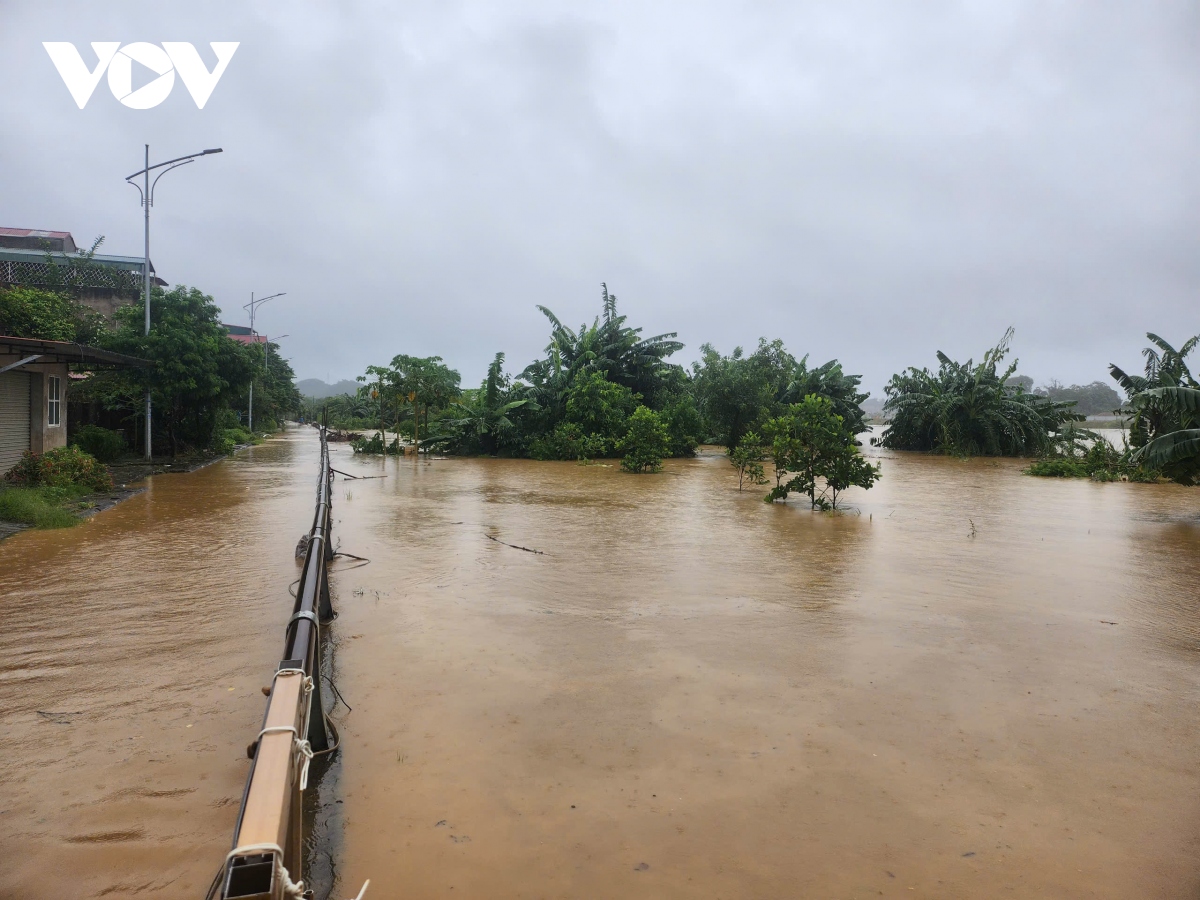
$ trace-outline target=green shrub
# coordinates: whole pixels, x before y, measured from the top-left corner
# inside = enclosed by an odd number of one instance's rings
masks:
[[[663,457],[667,455],[670,445],[670,438],[666,427],[657,413],[644,406],[639,406],[629,418],[629,430],[620,443],[624,455],[620,465],[626,471],[636,473],[660,471]]]
[[[12,485],[32,487],[41,486],[70,488],[78,487],[93,491],[110,491],[114,485],[107,469],[92,456],[76,447],[70,446],[54,449],[42,454],[26,451],[19,462],[5,474],[5,481]]]
[[[219,454],[226,454],[231,452],[238,446],[261,443],[261,439],[245,428],[239,425],[215,429],[210,449]]]
[[[119,432],[94,425],[87,425],[79,429],[71,443],[102,462],[110,463],[116,460],[125,450],[125,443],[123,435]]]
[[[357,454],[370,455],[404,455],[405,451],[399,442],[399,437],[395,438],[389,443],[385,445],[384,438],[381,433],[377,432],[370,437],[360,437],[350,440],[352,451]]]
[[[1026,469],[1026,474],[1044,477],[1087,477],[1089,474],[1081,460],[1062,458],[1049,458],[1037,460]]]
[[[562,422],[551,433],[534,439],[530,444],[529,453],[532,458],[540,460],[579,460],[601,458],[606,458],[612,455],[615,449],[612,442],[600,434],[592,433],[585,434],[581,426],[573,422]]]
[[[1125,455],[1106,440],[1099,438],[1082,453],[1077,450],[1060,455],[1045,457],[1036,461],[1024,470],[1026,474],[1044,477],[1084,477],[1103,482],[1126,481],[1152,483],[1160,479],[1161,473],[1131,463]]]

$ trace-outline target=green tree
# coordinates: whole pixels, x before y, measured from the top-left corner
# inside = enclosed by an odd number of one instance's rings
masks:
[[[500,450],[504,437],[516,428],[510,415],[530,403],[528,398],[514,396],[510,380],[503,373],[504,353],[497,353],[479,390],[473,392],[468,401],[455,404],[456,416],[442,420],[441,426],[445,431],[438,443],[451,453],[479,453],[494,455]]]
[[[893,376],[885,389],[885,411],[891,412],[891,420],[879,443],[889,449],[928,451],[965,456],[1017,456],[1049,454],[1073,433],[1066,427],[1084,418],[1073,411],[1073,402],[1062,402],[1026,392],[1022,384],[1010,381],[1017,367],[1016,360],[1003,371],[997,371],[1008,351],[1014,331],[1010,328],[996,346],[986,352],[980,364],[955,362],[939,351],[939,371],[912,368]]]
[[[697,447],[704,437],[704,427],[702,418],[690,393],[680,393],[664,406],[660,414],[669,436],[668,456],[673,457],[695,457]]]
[[[295,374],[288,360],[281,356],[279,344],[270,342],[251,348],[256,366],[254,400],[254,422],[257,428],[275,428],[288,417],[299,414],[302,407],[302,399],[295,383]]]
[[[629,416],[634,412],[639,398],[628,387],[610,382],[601,371],[589,370],[579,374],[566,395],[566,421],[579,427],[582,434],[591,436],[602,445],[603,451],[597,456],[608,456],[616,449],[616,445],[628,429]]]
[[[663,457],[667,455],[669,448],[669,438],[667,430],[658,414],[645,406],[639,406],[628,419],[628,430],[619,446],[624,455],[620,466],[626,471],[636,473],[661,471]]]
[[[745,358],[742,347],[736,347],[729,356],[723,356],[710,344],[701,345],[701,360],[693,365],[696,398],[710,434],[727,447],[736,447],[744,434],[754,428],[769,416],[776,388],[762,365],[755,365]]]
[[[764,500],[785,500],[791,492],[807,494],[812,508],[836,508],[839,495],[852,485],[870,489],[879,476],[879,470],[861,457],[854,435],[841,416],[836,413],[829,398],[811,394],[798,403],[792,405],[786,414],[769,420],[763,429],[771,441],[771,455],[776,468],[776,485]]]
[[[68,292],[31,286],[14,285],[0,288],[0,334],[17,337],[93,344],[107,329],[104,320],[98,313],[79,303]]]
[[[154,427],[167,441],[173,456],[183,447],[208,447],[212,442],[222,412],[245,398],[257,362],[250,349],[230,339],[220,321],[220,311],[211,297],[194,288],[179,285],[168,293],[156,287],[151,296],[151,333],[143,335],[143,308],[129,305],[116,310],[114,330],[104,340],[108,349],[149,360],[154,365],[146,369],[129,369],[97,376],[96,390],[109,406],[137,411],[146,386],[150,388],[154,405]]]
[[[842,417],[845,429],[855,436],[866,430],[866,418],[861,404],[870,394],[859,390],[860,375],[845,375],[838,360],[831,360],[813,369],[807,367],[807,355],[793,366],[788,384],[780,400],[785,403],[794,403],[810,395],[822,396],[830,400],[833,412]]]
[[[1188,339],[1178,349],[1156,334],[1147,333],[1152,346],[1143,349],[1145,361],[1144,375],[1130,375],[1116,365],[1110,365],[1110,374],[1126,392],[1130,415],[1128,444],[1131,451],[1131,462],[1161,470],[1166,476],[1182,483],[1193,483],[1200,475],[1200,460],[1197,456],[1195,432],[1198,421],[1193,392],[1200,388],[1187,363],[1187,358],[1200,343],[1200,334]]]
[[[762,443],[762,439],[756,432],[750,432],[742,436],[737,446],[729,451],[730,462],[738,473],[739,480],[738,485],[739,492],[743,489],[743,482],[748,481],[752,484],[759,485],[767,483],[764,470],[763,463],[767,456],[767,452]]]
[[[807,356],[798,361],[787,351],[781,340],[768,341],[764,338],[748,357],[739,346],[729,357],[722,356],[709,344],[701,345],[702,359],[693,366],[694,393],[710,434],[727,447],[735,447],[745,432],[760,428],[767,419],[786,414],[787,407],[811,394],[828,398],[851,432],[857,434],[865,430],[865,415],[860,405],[869,395],[859,391],[860,376],[845,374],[837,359],[810,369]]]

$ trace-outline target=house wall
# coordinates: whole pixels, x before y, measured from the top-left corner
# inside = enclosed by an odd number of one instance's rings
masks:
[[[39,453],[67,445],[67,414],[68,366],[64,363],[35,363],[21,367],[18,371],[27,373],[30,377],[30,423],[29,446],[31,451]],[[49,399],[49,377],[53,375],[60,379],[60,411],[59,424],[51,426],[48,421]],[[0,368],[20,360],[23,356],[0,353]]]
[[[135,304],[141,305],[143,301],[141,294],[122,293],[115,290],[102,288],[88,288],[83,291],[77,299],[83,305],[101,314],[111,324],[114,318],[116,310],[122,307]]]

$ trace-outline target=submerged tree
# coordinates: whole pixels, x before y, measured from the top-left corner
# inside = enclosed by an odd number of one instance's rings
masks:
[[[549,308],[538,306],[552,326],[546,357],[529,364],[519,377],[518,385],[530,403],[517,415],[511,449],[514,455],[528,455],[541,459],[578,459],[613,456],[627,431],[630,416],[642,405],[657,413],[668,434],[667,456],[692,456],[704,430],[691,393],[691,382],[686,371],[666,359],[683,347],[671,332],[643,339],[640,328],[627,326],[627,317],[617,312],[617,298],[602,284],[602,311],[591,324],[571,330]]]
[[[528,398],[519,396],[520,390],[514,391],[510,381],[503,371],[504,353],[496,353],[480,390],[473,392],[468,402],[457,402],[452,409],[452,415],[440,423],[442,435],[434,440],[440,446],[452,453],[478,453],[493,455],[498,453],[505,437],[516,429],[511,414],[532,402]]]
[[[879,468],[867,462],[861,455],[855,437],[842,416],[836,413],[829,398],[810,394],[800,402],[792,405],[785,414],[771,419],[764,425],[764,433],[770,441],[770,453],[775,469],[776,485],[764,499],[768,501],[785,500],[791,492],[807,494],[812,508],[836,509],[840,494],[849,487],[858,486],[868,490],[879,477]]]
[[[767,483],[763,466],[763,462],[767,457],[767,451],[762,442],[762,438],[756,432],[749,432],[743,436],[737,446],[730,451],[729,455],[731,464],[738,473],[738,488],[740,492],[743,488],[743,482],[748,481],[752,484],[759,485]]]
[[[1022,384],[1009,382],[1017,367],[1016,360],[1001,372],[997,369],[1009,351],[1014,329],[1009,328],[1000,342],[985,353],[981,362],[958,363],[939,351],[937,372],[913,368],[893,376],[886,388],[884,410],[891,413],[891,421],[878,443],[890,449],[928,451],[958,455],[1018,456],[1046,454],[1062,441],[1066,425],[1084,418],[1072,411],[1073,402],[1063,402],[1027,392]]]
[[[620,442],[619,447],[624,454],[620,466],[626,471],[636,473],[661,471],[663,457],[667,454],[669,440],[667,430],[657,413],[644,406],[640,406],[628,419],[628,432]]]
[[[708,343],[701,347],[702,359],[693,365],[693,377],[698,405],[712,435],[728,448],[735,448],[746,432],[761,428],[766,419],[784,414],[788,406],[811,394],[827,397],[852,434],[865,431],[865,415],[860,405],[869,395],[858,390],[860,376],[844,374],[837,359],[810,369],[807,356],[798,361],[786,350],[781,340],[768,341],[764,338],[753,353],[747,356],[739,346],[728,356],[722,356]]]
[[[1178,350],[1153,332],[1146,336],[1154,344],[1143,351],[1146,362],[1143,376],[1129,375],[1115,365],[1110,365],[1110,373],[1126,392],[1131,415],[1129,433],[1130,461],[1155,470],[1181,483],[1200,482],[1200,388],[1185,359],[1200,342],[1200,335],[1190,338]]]

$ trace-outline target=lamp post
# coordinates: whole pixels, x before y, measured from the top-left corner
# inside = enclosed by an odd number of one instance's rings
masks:
[[[254,323],[257,307],[272,299],[286,295],[286,292],[282,292],[262,298],[255,299],[253,291],[250,303],[243,306],[243,308],[249,310],[250,318],[250,327],[251,337],[253,340],[254,334]],[[248,427],[251,432],[253,431],[253,394],[254,380],[252,376],[250,387],[249,396],[248,421]]]
[[[145,336],[149,335],[151,322],[150,301],[151,292],[149,246],[150,208],[153,204],[153,193],[158,181],[167,171],[192,162],[195,158],[223,152],[222,148],[214,148],[152,165],[149,162],[149,144],[145,148],[145,168],[128,176],[125,180],[139,190],[144,211],[144,267],[143,274],[145,325]],[[150,461],[152,457],[152,437],[151,420],[152,408],[150,387],[147,387],[145,395],[145,460]],[[156,175],[152,185],[149,175],[155,169],[164,169]],[[134,181],[138,176],[144,176],[144,186]]]

